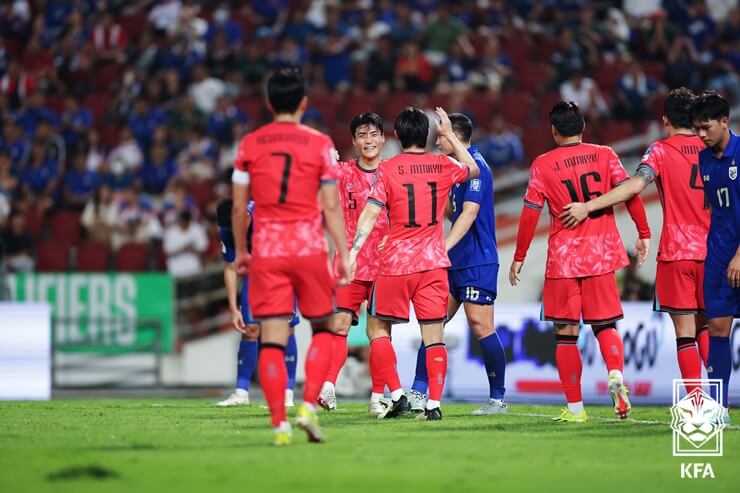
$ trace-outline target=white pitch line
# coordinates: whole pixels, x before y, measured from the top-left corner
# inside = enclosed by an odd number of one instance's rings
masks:
[[[630,418],[626,422],[639,424],[654,425],[664,425],[670,428],[670,422],[657,420],[642,420]],[[514,413],[510,412],[506,414],[508,415],[526,417],[533,417],[552,418],[553,414],[533,413]],[[589,415],[589,419],[611,422],[624,422],[616,418],[608,418],[606,417]],[[723,428],[725,429],[740,429],[740,425],[730,425]]]

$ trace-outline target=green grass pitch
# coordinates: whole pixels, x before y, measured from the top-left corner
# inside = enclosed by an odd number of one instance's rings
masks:
[[[239,408],[215,408],[211,399],[118,399],[114,400],[57,400],[49,402],[0,403],[0,492],[123,492],[162,491],[195,492],[225,491],[258,492],[365,492],[395,491],[427,493],[547,491],[586,492],[690,492],[737,491],[740,478],[740,430],[738,426],[724,431],[724,456],[708,458],[673,458],[669,409],[641,407],[634,409],[632,422],[616,422],[609,407],[587,407],[593,419],[587,424],[554,424],[548,417],[557,413],[557,406],[510,405],[510,415],[479,417],[469,415],[474,405],[452,404],[443,406],[443,422],[419,422],[409,418],[382,422],[366,414],[364,404],[349,404],[330,414],[322,412],[321,420],[329,442],[319,445],[306,443],[304,433],[295,429],[292,447],[272,448],[267,411],[258,404]],[[711,462],[716,479],[680,479],[680,462]]]

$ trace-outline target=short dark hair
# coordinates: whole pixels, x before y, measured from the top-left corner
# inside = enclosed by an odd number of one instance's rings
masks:
[[[469,142],[472,136],[473,124],[471,119],[463,113],[452,113],[448,115],[451,122],[453,131],[459,136],[464,143]]]
[[[298,69],[290,68],[286,68],[274,72],[269,78],[267,82],[267,98],[269,102],[276,114],[291,114],[296,112],[301,101],[305,95],[305,82],[303,77]]]
[[[692,91],[684,87],[681,87],[670,91],[664,103],[664,108],[663,113],[674,128],[692,128],[692,123],[691,115],[692,110],[692,106],[695,96]]]
[[[695,98],[691,108],[691,121],[696,121],[719,120],[725,117],[729,117],[729,105],[728,101],[715,91],[706,91]]]
[[[374,126],[382,135],[383,131],[383,121],[382,117],[375,113],[371,112],[366,112],[358,115],[353,118],[350,124],[351,135],[354,137],[358,128],[366,125],[370,126]]]
[[[577,136],[583,133],[585,126],[584,118],[579,107],[575,102],[569,101],[560,101],[554,105],[549,114],[549,121],[555,128],[559,134],[565,137]]]
[[[216,213],[217,223],[219,227],[231,230],[232,228],[232,216],[233,202],[231,198],[225,198],[219,202],[217,206]]]
[[[394,128],[399,139],[403,149],[409,148],[415,146],[425,148],[429,130],[429,120],[427,116],[421,109],[413,107],[407,107],[399,113],[394,124]]]

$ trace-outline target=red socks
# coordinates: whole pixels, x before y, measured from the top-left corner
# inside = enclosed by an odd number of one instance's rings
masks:
[[[695,339],[690,337],[682,337],[676,339],[677,347],[677,357],[680,370],[683,379],[701,379],[701,370],[702,364],[701,360]],[[694,388],[701,388],[701,385],[686,385],[686,390],[689,394]]]
[[[609,372],[613,370],[623,371],[624,361],[624,353],[623,342],[619,334],[614,326],[604,326],[600,327],[592,327],[598,341],[603,359]]]
[[[287,385],[288,377],[285,362],[285,350],[282,346],[271,344],[262,344],[260,351],[258,362],[259,366],[259,382],[266,399],[271,415],[273,428],[279,426],[281,422],[286,421],[285,398],[285,390]]]
[[[696,341],[700,355],[702,361],[705,368],[709,367],[708,366],[709,346],[709,331],[706,325],[696,330]]]
[[[564,393],[568,403],[582,402],[581,384],[582,364],[580,353],[577,344],[578,336],[562,335],[556,334],[556,363]]]
[[[375,389],[376,383],[375,374],[379,378],[382,383],[388,386],[389,390],[392,392],[401,388],[400,379],[397,372],[396,365],[396,355],[389,337],[381,337],[371,341],[370,357],[371,371],[373,378],[373,388]],[[377,393],[383,393],[382,389]]]
[[[318,331],[313,334],[312,342],[307,354],[305,366],[305,377],[303,401],[310,404],[315,405],[325,379],[332,359],[333,341],[334,334],[327,331]]]
[[[333,334],[333,348],[332,357],[327,375],[325,381],[328,381],[335,385],[340,372],[346,361],[348,352],[347,335]]]
[[[445,343],[438,343],[426,346],[426,363],[429,386],[429,400],[437,401],[441,401],[447,369],[447,353]]]

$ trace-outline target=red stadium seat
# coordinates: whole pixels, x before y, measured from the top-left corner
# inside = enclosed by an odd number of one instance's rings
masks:
[[[38,246],[37,251],[37,259],[36,270],[42,272],[62,272],[66,271],[68,267],[69,245],[64,242],[55,242],[43,243]]]
[[[252,123],[256,125],[260,125],[266,117],[266,109],[263,100],[255,95],[250,97],[244,97],[238,98],[235,102],[236,106],[246,113]]]
[[[517,72],[517,86],[520,91],[534,92],[538,90],[548,82],[552,74],[552,68],[547,64],[531,63],[524,66],[519,70]]]
[[[635,132],[631,123],[624,121],[605,121],[600,129],[600,139],[604,144],[609,145],[614,143],[634,136]]]
[[[394,121],[398,114],[405,108],[414,104],[415,98],[413,94],[409,93],[392,93],[394,94],[387,95],[384,100],[380,102],[381,114],[390,121]]]
[[[29,207],[25,214],[25,218],[26,230],[36,242],[40,239],[44,232],[45,218],[43,214],[32,207]]]
[[[537,125],[527,126],[522,135],[522,139],[525,156],[525,162],[529,165],[539,155],[553,148],[554,146],[550,125]]]
[[[100,141],[104,148],[111,150],[119,144],[120,132],[120,128],[116,123],[107,122],[101,125],[98,121],[97,126],[100,133]]]
[[[121,66],[116,63],[106,63],[96,70],[96,87],[99,92],[112,92],[121,80],[123,73]]]
[[[143,30],[147,29],[149,26],[147,10],[139,10],[141,11],[117,17],[117,21],[123,28],[125,30],[130,44],[139,38]]]
[[[187,191],[188,195],[192,196],[198,205],[199,209],[204,212],[209,204],[214,200],[215,196],[214,184],[211,180],[207,180],[197,183],[193,183],[187,186]]]
[[[366,112],[374,112],[380,114],[378,107],[378,103],[376,95],[372,93],[364,93],[357,95],[351,95],[347,97],[343,104],[340,112],[343,120],[346,124],[346,130],[349,131],[349,122],[357,115]]]
[[[532,107],[532,97],[529,93],[523,92],[508,93],[503,95],[501,103],[501,110],[504,114],[507,120],[508,124],[523,127],[527,126],[529,121]]]
[[[549,124],[549,113],[554,105],[562,100],[562,98],[559,91],[552,91],[546,93],[540,97],[536,103],[538,110],[538,115],[539,121],[543,124]]]
[[[80,225],[80,213],[75,211],[60,210],[56,212],[51,216],[50,223],[50,227],[51,241],[55,242],[60,240],[73,245],[78,243],[81,234]]]
[[[84,99],[83,106],[92,112],[96,123],[99,123],[103,121],[108,112],[108,108],[111,98],[107,93],[97,92],[87,95]]]
[[[623,74],[624,72],[624,67],[618,63],[612,63],[610,64],[604,64],[600,66],[595,75],[594,78],[602,92],[613,93],[615,92],[617,83]]]
[[[488,94],[474,91],[468,94],[465,101],[465,106],[472,114],[476,128],[477,127],[488,128],[494,109],[494,104],[491,98]]]
[[[115,265],[117,270],[124,272],[136,272],[148,270],[149,259],[150,255],[150,246],[146,243],[127,243],[120,247],[115,256]]]
[[[324,124],[334,123],[337,122],[342,102],[340,98],[333,94],[329,93],[321,93],[315,92],[309,95],[309,108],[317,111],[322,115]]]
[[[81,272],[103,272],[107,271],[109,267],[110,249],[109,244],[89,241],[85,241],[80,244],[78,248],[76,269]]]
[[[532,53],[536,50],[529,38],[518,36],[509,36],[501,38],[501,51],[509,56],[514,67],[518,71],[532,60]]]

